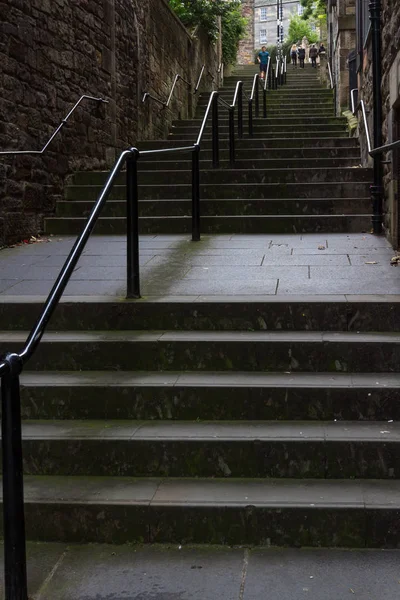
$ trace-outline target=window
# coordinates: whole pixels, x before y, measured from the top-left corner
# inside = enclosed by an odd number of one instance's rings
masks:
[[[260,10],[260,21],[263,22],[267,21],[267,8],[265,7],[261,7]]]
[[[264,44],[267,43],[267,30],[265,29],[261,29],[260,32],[260,44]]]
[[[303,6],[300,4],[298,4],[297,9],[298,16],[302,16],[304,12],[304,6]]]

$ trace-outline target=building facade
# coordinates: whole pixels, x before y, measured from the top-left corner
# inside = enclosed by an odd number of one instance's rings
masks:
[[[256,49],[264,45],[275,45],[277,41],[277,4],[276,0],[255,0],[254,13],[254,41]],[[291,14],[296,14],[301,15],[304,9],[298,0],[283,0],[283,35],[286,39]]]
[[[237,59],[238,64],[244,65],[247,64],[252,64],[254,61],[254,51],[255,45],[254,38],[254,8],[255,0],[242,0],[242,14],[247,20],[247,26],[245,35],[239,44]]]
[[[374,206],[374,229],[379,230],[376,226],[378,219],[382,222],[382,231],[397,250],[400,245],[400,217],[399,200],[400,150],[396,149],[371,157],[368,145],[368,133],[372,149],[395,141],[400,138],[400,3],[396,0],[329,0],[328,9],[328,36],[329,54],[336,91],[336,102],[338,112],[351,107],[350,91],[354,90],[355,111],[358,117],[358,130],[360,142],[361,162],[363,166],[371,166],[374,170],[371,199]],[[371,23],[371,14],[376,26]]]

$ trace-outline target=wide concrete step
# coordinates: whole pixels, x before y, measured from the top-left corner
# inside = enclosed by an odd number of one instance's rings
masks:
[[[247,127],[246,127],[243,139],[236,139],[235,143],[236,153],[243,150],[256,152],[263,149],[271,150],[276,148],[285,149],[289,147],[293,149],[308,148],[337,148],[348,148],[357,149],[358,153],[360,152],[357,139],[348,137],[339,137],[332,134],[328,137],[298,137],[294,145],[292,138],[272,137],[258,138],[252,138],[247,135]],[[187,140],[182,144],[178,139],[170,139],[166,140],[139,141],[137,144],[138,150],[151,150],[173,148],[187,146]],[[206,137],[202,139],[201,150],[210,150],[212,145],[212,140]],[[220,139],[220,151],[229,149],[229,143],[228,139]],[[187,154],[181,154],[182,157],[187,156],[191,156],[189,150]],[[164,153],[162,159],[166,158],[168,154]],[[155,155],[158,161],[159,156]],[[192,144],[195,141],[191,140]]]
[[[366,214],[340,215],[260,215],[202,216],[201,221],[201,234],[271,234],[318,233],[364,233],[370,230],[372,216],[370,211]],[[161,217],[139,217],[139,228],[140,234],[190,234],[192,231],[191,216],[163,216]],[[44,229],[46,234],[61,235],[77,235],[81,233],[87,221],[87,217],[55,217],[45,218]],[[126,235],[126,219],[122,217],[100,217],[94,231],[94,235]]]
[[[291,143],[297,143],[298,138],[303,137],[317,137],[324,138],[341,137],[348,138],[348,133],[345,128],[340,127],[340,128],[335,127],[322,130],[315,128],[296,129],[284,131],[269,129],[265,131],[254,129],[254,133],[250,138],[255,140],[260,139],[281,138],[287,144],[289,139],[294,139],[297,141]],[[194,144],[197,138],[198,130],[188,133],[177,132],[168,134],[168,141],[174,140],[183,141],[183,145]],[[206,130],[203,140],[206,141],[211,141],[210,133]],[[228,141],[228,133],[220,133],[220,138]]]
[[[300,183],[343,182],[372,182],[372,169],[350,167],[332,168],[311,166],[309,162],[302,167],[294,168],[292,164],[288,164],[286,168],[276,169],[278,168],[241,169],[237,168],[211,169],[201,171],[200,180],[203,185],[229,183],[233,182],[237,185],[243,183],[265,184],[277,182],[283,185],[295,182]],[[139,184],[168,185],[191,184],[192,170],[163,170],[159,169],[153,171],[149,170],[142,171],[139,176]],[[85,186],[72,185],[67,187],[65,191],[66,198],[85,197]],[[125,190],[126,173],[121,173],[117,176],[115,185],[124,196]],[[89,194],[93,190],[89,189]]]
[[[235,148],[235,165],[241,168],[258,168],[260,164],[265,168],[286,168],[290,160],[294,165],[298,162],[301,166],[308,165],[309,160],[317,166],[355,166],[342,164],[346,161],[355,161],[358,167],[360,163],[360,149],[356,146],[348,146],[296,147],[289,148],[274,148],[273,154],[268,147],[254,148],[251,154],[244,148]],[[175,165],[177,169],[191,167],[192,163],[190,156],[182,155],[182,159],[178,161],[172,154],[165,153],[157,156],[157,161],[146,160],[145,156],[141,158],[138,167],[139,172],[145,170],[157,168],[163,169]],[[67,183],[91,183],[91,174],[98,171],[79,172],[79,177],[75,179],[75,174],[66,179]],[[230,168],[229,153],[224,142],[224,147],[219,149],[220,168]],[[212,157],[211,149],[203,148],[200,155],[200,167],[211,165]],[[84,179],[80,179],[81,173],[85,173]]]
[[[349,152],[341,157],[328,156],[330,149],[326,152],[319,149],[301,150],[288,148],[284,158],[271,158],[271,153],[264,151],[261,156],[244,158],[248,153],[242,153],[235,161],[235,167],[240,170],[257,169],[287,169],[289,164],[294,169],[314,167],[318,168],[327,167],[335,168],[360,166],[360,158],[355,149],[352,156]],[[159,170],[183,171],[192,169],[192,161],[186,157],[182,160],[171,160],[172,156],[168,155],[165,159],[154,161],[139,160],[138,167],[139,172]],[[96,184],[104,184],[109,173],[104,171],[78,171],[67,179],[67,183],[79,185]],[[212,169],[211,153],[200,161],[201,170],[208,170]],[[226,157],[225,151],[220,157],[219,168],[231,169],[230,161]],[[122,172],[120,180],[123,180],[126,172]],[[201,157],[205,157],[206,151],[202,151]]]
[[[399,302],[396,297],[384,297],[379,301],[376,296],[365,295],[361,298],[349,296],[311,297],[298,296],[291,300],[242,296],[231,300],[210,296],[202,296],[198,300],[179,298],[162,302],[158,299],[125,300],[121,298],[105,297],[96,299],[84,297],[61,299],[48,325],[49,331],[84,331],[110,329],[118,331],[135,330],[250,331],[327,331],[400,332],[400,319]],[[280,245],[267,243],[251,249],[236,247],[228,238],[220,241],[220,255],[217,248],[210,251],[207,238],[202,240],[203,250],[197,255],[197,242],[186,241],[186,247],[178,251],[168,250],[168,259],[173,264],[207,267],[230,266],[259,267],[276,266],[297,267],[313,265],[328,269],[330,265],[348,265],[348,258],[335,255],[324,256],[322,250],[316,255],[312,248],[299,246],[297,254],[282,254]],[[17,297],[5,297],[0,304],[0,329],[5,330],[29,330],[32,324],[36,320],[43,305],[42,300],[32,297],[28,299]],[[97,267],[125,267],[126,254],[123,246],[120,255],[99,258],[96,249],[89,250],[77,265],[88,270]],[[145,260],[158,264],[146,245],[140,244],[140,256]],[[229,248],[230,260],[226,256],[225,248]],[[122,377],[122,373],[115,373],[115,378]],[[373,387],[380,382],[373,380]],[[164,254],[165,250],[161,249],[159,254]],[[63,263],[59,259],[57,267]]]
[[[338,122],[329,123],[328,121],[319,123],[310,123],[298,121],[298,123],[279,125],[272,122],[268,125],[267,120],[263,123],[258,123],[253,126],[253,135],[257,135],[264,134],[269,135],[272,133],[284,137],[288,132],[291,137],[293,131],[299,134],[303,132],[308,134],[313,133],[316,137],[320,132],[336,132],[340,135],[344,132],[348,137],[348,132],[344,123]],[[198,134],[200,128],[196,124],[186,125],[181,124],[171,127],[169,136],[174,135],[179,136],[182,134],[191,134],[193,138]],[[228,136],[229,130],[228,125],[223,124],[219,124],[218,129],[220,135]],[[212,127],[211,122],[206,126],[204,135],[210,138]]]
[[[387,431],[387,421],[400,421],[400,405],[398,398],[400,387],[400,375],[396,373],[363,373],[357,374],[337,373],[333,376],[329,373],[203,372],[159,372],[155,371],[135,372],[86,371],[66,372],[34,372],[24,371],[21,377],[22,388],[21,395],[23,419],[81,419],[190,420],[250,420],[335,421],[338,427],[345,427],[341,421],[386,421],[381,431]],[[383,437],[392,434],[379,434]]]
[[[325,479],[366,478],[387,479],[400,478],[400,423],[345,421],[340,422],[328,421],[186,421],[89,420],[31,421],[22,424],[24,471],[27,475],[164,477],[306,478]]]
[[[311,125],[338,125],[345,126],[347,123],[347,119],[340,117],[323,117],[300,114],[292,116],[270,118],[268,115],[266,119],[261,117],[254,121],[254,127],[276,126],[281,125],[285,127],[310,124]],[[179,120],[173,121],[172,126],[177,128],[190,126],[200,128],[203,119],[191,119],[189,120]],[[220,128],[228,126],[228,118],[223,115],[223,112],[219,119],[219,126]],[[211,122],[207,125],[211,127]],[[260,107],[261,113],[262,111],[262,107]]]
[[[212,183],[200,185],[200,198],[205,199],[241,199],[286,198],[350,198],[359,197],[364,198],[369,195],[369,180],[366,176],[363,181],[347,181],[341,182],[340,178],[336,181],[287,182],[280,183],[276,182],[266,183]],[[174,199],[190,199],[192,194],[192,188],[191,184],[172,183],[172,185],[158,184],[148,184],[140,183],[139,188],[139,200]],[[101,186],[75,186],[71,185],[65,188],[65,200],[96,200],[101,190]],[[125,185],[115,185],[110,194],[110,199],[119,200],[125,198]]]
[[[398,372],[400,362],[400,335],[396,333],[365,333],[343,332],[335,333],[279,331],[232,332],[188,331],[71,331],[67,332],[48,332],[43,338],[36,352],[29,362],[29,369],[54,371],[65,370],[106,370],[217,371],[236,371],[351,372],[355,373],[372,372]],[[2,353],[19,351],[26,339],[27,332],[0,332],[0,349]],[[273,267],[252,268],[253,277],[273,278],[276,274]],[[225,267],[225,275],[229,274]]]
[[[223,479],[182,479],[142,478],[27,476],[25,480],[25,509],[28,540],[45,541],[121,543],[134,542],[145,542],[236,544],[288,545],[305,546],[398,548],[398,520],[400,489],[400,481],[357,480]]]
[[[334,107],[332,106],[316,108],[315,110],[304,110],[299,113],[298,109],[293,108],[287,108],[276,106],[276,107],[267,107],[267,118],[272,119],[276,118],[295,117],[300,116],[311,117],[315,116],[322,117],[335,118]],[[202,121],[205,113],[205,107],[200,105],[196,108],[195,117],[197,120]],[[260,103],[259,114],[257,118],[255,109],[253,112],[253,119],[257,119],[259,118],[264,119],[263,114],[263,108]],[[245,106],[243,110],[245,120],[247,119],[248,111]],[[224,115],[221,120],[227,120]],[[237,113],[235,113],[235,120],[237,120]]]
[[[239,216],[250,215],[334,215],[368,214],[371,210],[371,198],[333,199],[270,199],[232,200],[228,199],[202,200],[201,205],[201,216],[235,215]],[[148,200],[139,202],[139,213],[140,217],[171,216],[186,216],[191,214],[192,206],[191,200],[173,200]],[[56,217],[81,217],[89,215],[93,207],[93,202],[87,201],[59,201],[56,205]],[[126,200],[110,200],[106,205],[102,213],[102,217],[126,217]]]

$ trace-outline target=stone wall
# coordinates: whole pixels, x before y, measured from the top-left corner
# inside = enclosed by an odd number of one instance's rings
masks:
[[[243,65],[250,64],[254,64],[254,52],[255,48],[254,31],[254,0],[242,0],[242,14],[247,20],[246,32],[243,38],[239,43],[239,46],[237,60],[238,64]]]
[[[331,12],[329,15],[329,23],[333,26],[329,30],[328,49],[330,46],[331,62],[334,81],[336,89],[336,111],[338,115],[349,107],[349,73],[347,60],[350,52],[355,48],[356,38],[355,0],[337,0],[337,3],[331,7]]]
[[[56,199],[62,194],[65,176],[77,169],[95,169],[111,167],[117,151],[142,139],[165,138],[173,119],[186,117],[192,113],[192,96],[184,83],[179,80],[171,109],[165,109],[151,101],[142,104],[143,93],[147,91],[165,101],[176,72],[195,84],[203,62],[207,65],[206,70],[216,74],[218,59],[214,46],[200,32],[191,37],[164,0],[28,0],[0,0],[0,150],[39,149],[82,94],[105,97],[110,101],[107,105],[88,101],[82,103],[46,152],[40,156],[0,157],[0,244],[12,242],[41,231],[43,216],[54,213]],[[202,85],[210,86],[209,77]]]
[[[400,120],[399,106],[400,102],[400,3],[394,3],[390,0],[382,0],[381,24],[382,30],[382,114],[383,124],[382,131],[383,137],[382,144],[389,143],[399,138],[400,130],[395,122]],[[384,219],[383,224],[385,233],[393,245],[398,249],[400,241],[399,220],[399,181],[398,153],[394,152],[383,156],[383,160],[390,160],[389,164],[384,164],[384,192],[383,205]],[[372,65],[372,46],[370,37],[364,49],[358,83],[359,83],[360,96],[365,102],[372,146],[373,144],[373,110]],[[372,166],[372,160],[368,153],[366,137],[361,115],[359,115],[359,127],[362,165],[367,166]]]

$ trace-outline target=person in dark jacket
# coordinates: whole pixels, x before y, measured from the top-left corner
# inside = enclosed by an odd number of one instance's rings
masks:
[[[293,68],[297,68],[297,45],[294,43],[291,48],[290,55]]]
[[[326,49],[323,44],[324,43],[321,43],[318,51],[318,54],[321,55],[321,54],[324,55],[326,54]]]
[[[309,55],[311,59],[312,67],[316,68],[316,61],[318,54],[318,50],[315,46],[314,43],[310,49],[309,54]]]
[[[304,65],[305,55],[306,53],[304,48],[303,47],[299,47],[298,52],[298,56],[300,65],[301,66],[299,67],[304,69]]]

